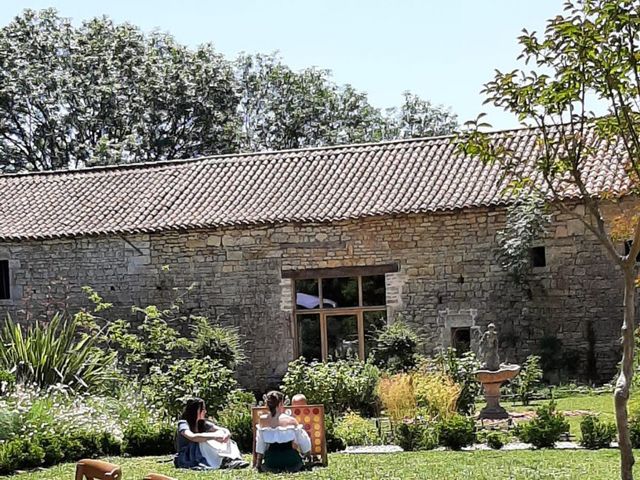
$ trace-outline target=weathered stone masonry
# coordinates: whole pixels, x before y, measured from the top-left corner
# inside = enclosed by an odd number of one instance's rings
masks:
[[[574,221],[558,214],[547,238],[539,244],[546,247],[547,266],[534,269],[529,293],[516,285],[494,260],[495,234],[504,222],[504,210],[483,208],[444,213],[380,217],[321,224],[302,224],[116,236],[101,236],[0,243],[0,258],[10,258],[13,299],[0,303],[1,308],[24,320],[26,313],[37,316],[51,298],[68,298],[71,306],[87,303],[79,288],[89,284],[115,305],[114,314],[128,315],[130,305],[165,304],[173,287],[196,285],[185,306],[194,312],[219,319],[224,324],[238,326],[247,340],[249,363],[240,370],[240,379],[246,386],[262,390],[280,379],[295,352],[292,331],[292,281],[281,276],[283,270],[375,265],[398,262],[399,272],[387,274],[387,300],[389,319],[399,314],[421,330],[427,353],[434,351],[449,334],[441,331],[442,319],[461,311],[473,311],[475,324],[483,327],[492,322],[497,323],[505,360],[522,361],[527,354],[538,351],[542,337],[557,337],[576,365],[574,378],[595,377],[588,369],[589,357],[595,358],[598,381],[608,381],[613,374],[619,353],[617,341],[622,314],[622,283],[599,244]]]

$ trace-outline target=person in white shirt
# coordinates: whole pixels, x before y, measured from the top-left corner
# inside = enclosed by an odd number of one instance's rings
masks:
[[[308,434],[295,418],[285,413],[284,396],[281,392],[271,391],[266,396],[266,404],[269,409],[269,414],[262,415],[256,429],[256,468],[260,471],[277,473],[284,472],[296,472],[302,469],[304,464],[301,454],[306,455],[311,449],[311,441]],[[294,448],[295,443],[298,449]]]

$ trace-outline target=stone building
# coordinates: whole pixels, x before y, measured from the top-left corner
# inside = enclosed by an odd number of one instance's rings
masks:
[[[53,299],[65,299],[72,307],[86,303],[80,287],[90,285],[115,305],[116,314],[129,315],[131,305],[165,304],[174,289],[195,285],[184,306],[191,311],[239,327],[247,342],[249,362],[239,374],[244,385],[259,389],[280,380],[288,362],[298,355],[324,359],[353,352],[365,357],[369,348],[368,332],[400,316],[420,330],[426,354],[451,344],[467,349],[475,328],[497,323],[504,360],[521,362],[529,353],[541,353],[568,378],[606,382],[613,375],[619,355],[618,337],[622,314],[622,280],[593,237],[573,217],[556,212],[548,232],[532,252],[533,266],[527,288],[517,285],[495,261],[496,232],[503,227],[509,198],[496,168],[461,155],[450,137],[226,156],[148,164],[0,176],[0,309],[20,318],[40,316]],[[621,192],[624,186],[616,160],[617,145],[602,144],[588,171],[592,191]],[[534,159],[539,152],[534,130],[518,130],[494,134],[518,153]],[[632,203],[629,198],[610,209]]]

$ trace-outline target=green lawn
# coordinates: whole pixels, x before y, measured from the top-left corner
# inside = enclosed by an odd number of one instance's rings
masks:
[[[588,411],[598,415],[603,420],[615,422],[613,398],[612,393],[602,393],[604,394],[581,395],[555,399],[558,411]],[[534,411],[540,405],[549,403],[551,400],[538,400],[531,402],[530,406],[524,406],[520,403],[507,401],[502,403],[507,410],[515,412]],[[573,438],[578,441],[581,439],[580,424],[583,416],[566,416],[570,426],[570,432]],[[480,402],[477,406],[478,411],[485,405]]]
[[[495,480],[537,479],[554,480],[566,479],[587,480],[609,480],[617,477],[618,455],[617,450],[579,451],[542,450],[538,451],[497,452],[493,451],[463,452],[436,451],[379,455],[354,455],[330,454],[329,467],[295,475],[295,479],[320,479],[343,480],[366,479],[434,479]],[[110,460],[123,466],[124,480],[140,480],[149,472],[164,473],[180,480],[217,479],[291,478],[291,475],[264,475],[249,471],[191,472],[175,470],[166,458],[147,457],[134,459],[116,458]],[[71,463],[46,470],[11,476],[9,480],[51,480],[72,479],[74,467]],[[640,465],[635,471],[640,476]]]

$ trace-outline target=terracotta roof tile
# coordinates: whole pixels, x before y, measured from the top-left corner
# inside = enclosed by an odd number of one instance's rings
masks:
[[[291,222],[326,222],[369,216],[429,212],[503,204],[511,199],[504,191],[509,179],[502,179],[497,168],[460,154],[451,137],[435,138],[264,153],[230,155],[190,160],[65,171],[0,176],[0,239],[20,239],[116,233],[152,232],[165,230]],[[601,141],[594,156],[586,160],[586,176],[590,192],[597,194],[605,190],[622,194],[627,187],[627,179],[621,166],[622,150],[618,144]],[[507,142],[517,154],[533,161],[540,152],[535,130],[523,129],[493,133],[494,140]],[[566,188],[564,192],[569,198],[578,192]]]

